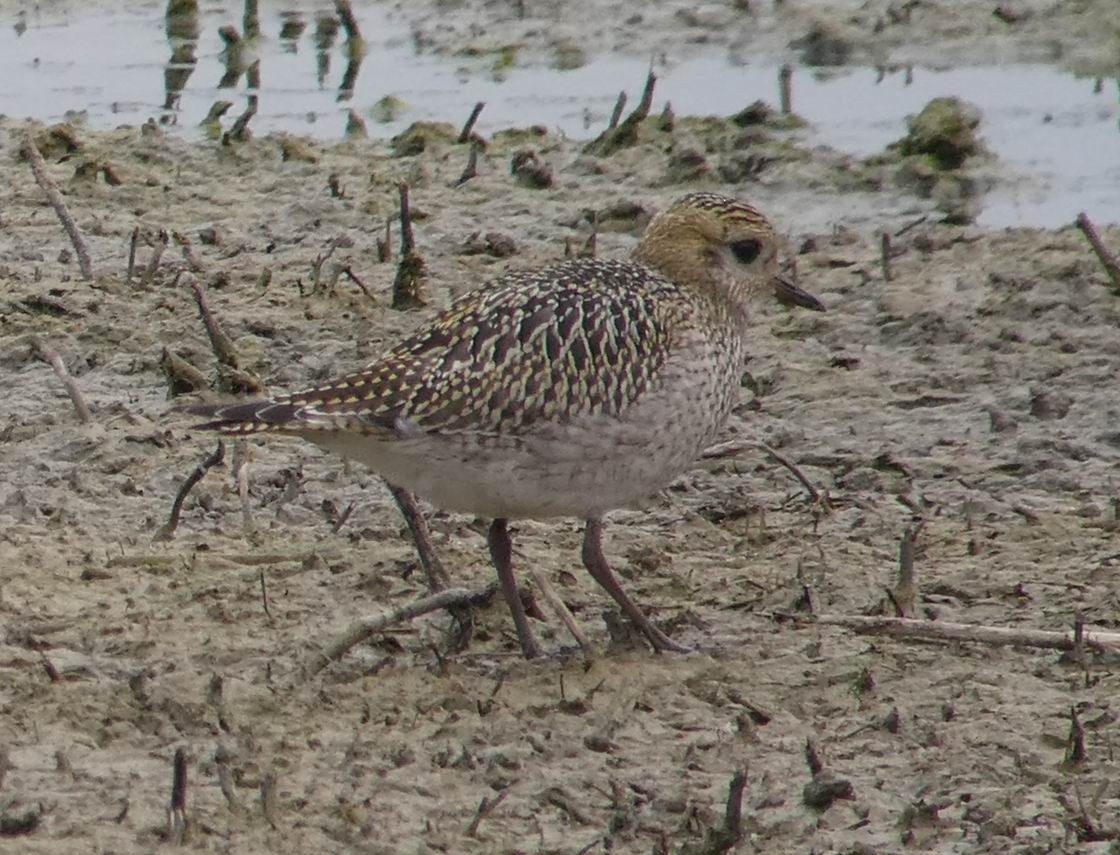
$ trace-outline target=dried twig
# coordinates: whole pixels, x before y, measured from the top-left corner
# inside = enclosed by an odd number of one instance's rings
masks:
[[[392,256],[391,235],[391,219],[387,219],[385,225],[385,230],[384,238],[379,237],[376,241],[377,251],[377,257],[379,262],[386,262],[390,260]]]
[[[203,288],[197,281],[190,281],[190,286],[195,298],[199,312],[216,358],[220,364],[235,370],[240,370],[239,359],[234,343],[224,331],[209,307]]]
[[[584,148],[585,153],[607,156],[623,148],[635,145],[638,140],[638,129],[642,122],[648,117],[652,104],[654,89],[657,79],[655,73],[650,68],[639,104],[626,118],[615,126],[609,127]]]
[[[131,283],[135,268],[136,254],[140,232],[139,225],[132,230],[130,236],[128,258],[126,273],[126,283]]]
[[[67,233],[76,252],[82,277],[87,281],[93,279],[92,264],[88,247],[65,203],[57,186],[46,170],[46,165],[30,133],[25,136],[21,149],[21,156],[27,160],[37,183],[43,191]]]
[[[1067,766],[1078,765],[1084,763],[1088,757],[1085,746],[1085,733],[1084,728],[1078,716],[1076,706],[1070,706],[1070,712],[1071,728],[1067,743],[1064,761]]]
[[[483,602],[493,596],[495,585],[490,584],[473,589],[449,588],[376,616],[356,621],[321,649],[314,650],[305,662],[304,673],[309,677],[315,675],[330,663],[339,659],[355,646],[375,634],[391,626],[437,610],[458,606],[469,606]]]
[[[881,264],[884,280],[889,283],[893,279],[891,267],[891,238],[889,233],[884,231],[881,235]]]
[[[261,809],[266,820],[274,829],[277,825],[276,808],[277,774],[273,771],[268,771],[261,779],[259,787]]]
[[[231,755],[225,744],[219,743],[214,758],[218,776],[219,785],[222,793],[226,800],[231,812],[235,814],[241,813],[242,807],[237,797],[231,764]]]
[[[703,855],[720,855],[733,850],[742,837],[742,800],[747,781],[745,769],[734,774],[729,785],[725,814],[723,824],[718,828],[712,829],[706,834],[702,851]]]
[[[458,187],[464,184],[472,178],[477,176],[478,146],[472,145],[469,152],[467,163],[462,173],[453,186]]]
[[[1077,227],[1083,232],[1112,282],[1114,291],[1120,292],[1120,263],[1104,244],[1099,235],[1094,225],[1085,212],[1081,212],[1077,217],[1076,222]]]
[[[999,645],[1013,645],[1064,650],[1073,650],[1075,642],[1073,632],[1065,632],[990,626],[878,616],[846,615],[832,615],[824,614],[813,619],[819,624],[841,626],[862,634],[880,635],[906,639],[925,639],[941,641],[965,641]],[[1120,654],[1120,633],[1104,632],[1086,632],[1083,641],[1086,648],[1098,654],[1115,655]]]
[[[182,254],[192,272],[199,273],[205,271],[205,266],[195,252],[189,236],[181,232],[176,231],[172,233],[173,239],[180,248]]]
[[[270,611],[269,601],[265,574],[263,568],[259,572],[259,578],[263,609],[269,624],[273,624],[273,618]]]
[[[80,422],[87,424],[92,421],[91,413],[74,378],[70,375],[60,355],[55,351],[47,347],[44,342],[34,335],[31,340],[38,356],[50,365],[58,378],[62,383],[73,404]]]
[[[628,98],[626,91],[621,91],[617,99],[608,122],[608,129],[614,129],[619,123]]]
[[[350,265],[346,265],[341,268],[341,273],[347,276],[350,281],[354,283],[371,302],[376,302],[376,298],[370,289],[362,279],[355,273]]]
[[[471,138],[471,134],[479,116],[485,106],[485,102],[479,102],[476,103],[461,130],[457,140],[459,144],[467,143]]]
[[[183,843],[187,828],[186,805],[187,775],[187,756],[185,748],[179,747],[175,753],[173,763],[173,778],[168,817],[168,827],[169,837],[176,846]]]
[[[205,475],[212,468],[223,462],[225,453],[224,441],[219,440],[216,450],[208,457],[195,467],[180,488],[173,503],[168,522],[155,534],[153,540],[157,542],[169,540],[173,537],[179,523],[183,503],[190,491]]]
[[[246,532],[252,531],[253,523],[249,492],[249,471],[252,455],[248,445],[243,441],[239,441],[235,447],[235,465],[238,493],[242,509],[243,527]]]
[[[900,541],[899,552],[899,567],[898,580],[894,589],[886,591],[895,608],[897,617],[906,617],[913,613],[916,594],[914,567],[915,547],[917,536],[922,524],[920,522],[914,526],[906,528]]]
[[[511,791],[507,788],[490,800],[484,796],[481,800],[475,815],[472,821],[465,832],[467,837],[475,837],[482,821],[498,807]]]
[[[586,657],[591,658],[594,652],[592,645],[559,595],[544,573],[536,565],[530,565],[530,573],[545,600],[557,615],[583,651]]]
[[[164,252],[169,244],[170,236],[166,229],[161,229],[158,236],[158,242],[148,263],[141,278],[141,285],[147,287],[153,282]]]
[[[421,307],[427,304],[426,289],[427,271],[423,258],[415,250],[415,243],[412,227],[408,183],[402,181],[399,186],[400,200],[401,244],[401,258],[393,285],[391,305],[393,309],[411,309]]]
[[[828,508],[827,496],[816,488],[800,468],[785,456],[765,443],[746,440],[730,440],[710,447],[701,453],[701,458],[706,459],[715,459],[734,456],[747,449],[760,449],[793,474],[809,494],[813,503],[819,504],[827,510]]]

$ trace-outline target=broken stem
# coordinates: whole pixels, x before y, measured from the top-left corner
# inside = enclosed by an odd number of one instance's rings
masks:
[[[68,235],[77,255],[80,269],[83,278],[88,281],[93,279],[92,265],[88,247],[65,203],[57,186],[46,170],[45,163],[31,135],[26,134],[20,153],[28,162],[37,184],[43,191]]]

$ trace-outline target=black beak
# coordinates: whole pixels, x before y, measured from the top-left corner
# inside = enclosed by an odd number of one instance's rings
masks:
[[[774,286],[774,295],[781,304],[788,306],[794,306],[820,312],[826,311],[824,304],[815,296],[796,285],[788,279],[782,276],[775,276],[773,280]]]

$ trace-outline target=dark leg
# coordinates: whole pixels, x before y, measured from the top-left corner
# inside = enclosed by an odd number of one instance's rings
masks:
[[[432,545],[430,531],[424,517],[413,496],[406,490],[386,481],[387,485],[403,516],[412,535],[421,565],[427,576],[429,589],[432,593],[437,593],[450,587],[450,578]],[[465,650],[469,643],[474,627],[474,611],[468,604],[449,608],[458,625],[457,637],[451,641],[451,649],[458,651]]]
[[[493,520],[488,533],[488,542],[492,559],[497,573],[502,591],[512,616],[525,658],[530,659],[542,656],[542,651],[534,637],[519,593],[512,567],[512,546],[507,526],[507,520],[501,518]]]
[[[629,619],[647,638],[655,650],[688,653],[690,649],[675,642],[653,624],[629,597],[620,584],[603,555],[601,544],[602,523],[600,519],[587,519],[582,552],[583,563],[591,575],[611,596]]]

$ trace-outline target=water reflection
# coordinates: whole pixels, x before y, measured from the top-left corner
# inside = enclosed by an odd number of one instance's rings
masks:
[[[197,0],[169,0],[165,16],[165,27],[166,35],[171,51],[171,56],[164,71],[164,85],[165,97],[163,109],[167,111],[178,110],[181,95],[196,67],[197,61],[196,50],[200,33],[199,24],[199,12]]]

